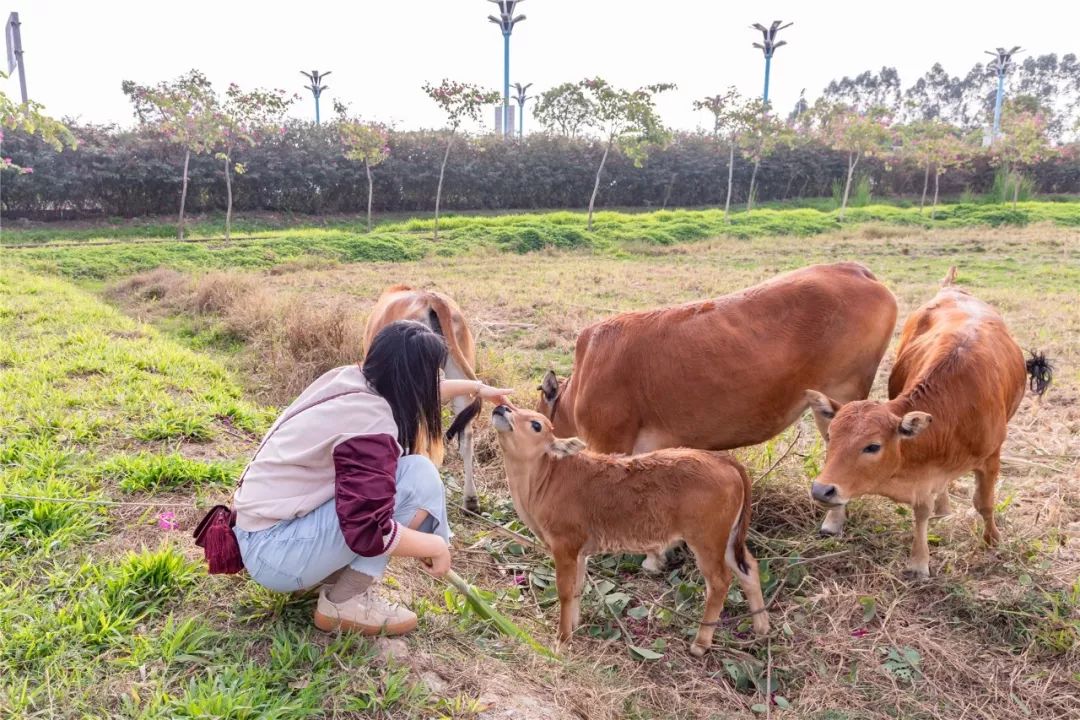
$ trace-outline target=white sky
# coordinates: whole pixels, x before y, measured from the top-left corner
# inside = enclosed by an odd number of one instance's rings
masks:
[[[95,122],[133,123],[130,107],[119,86],[124,78],[150,84],[198,67],[222,90],[227,85],[283,87],[303,94],[291,115],[314,117],[313,101],[299,69],[333,70],[323,97],[323,114],[329,115],[334,97],[350,102],[355,112],[405,128],[442,126],[441,116],[419,86],[447,77],[502,89],[502,39],[497,27],[485,19],[497,6],[482,0],[375,0],[286,2],[242,0],[11,0],[3,12],[20,11],[29,93],[53,115]],[[754,22],[795,21],[779,38],[789,41],[774,56],[770,94],[778,110],[786,115],[804,87],[812,100],[831,79],[889,65],[896,66],[906,87],[938,60],[955,76],[986,57],[982,50],[1019,44],[1033,54],[1080,52],[1080,2],[1034,0],[993,10],[996,3],[912,0],[897,2],[784,0],[764,2],[601,0],[526,0],[517,9],[529,17],[517,26],[511,40],[511,81],[532,82],[534,91],[597,74],[625,87],[670,80],[680,86],[661,100],[660,109],[668,125],[690,129],[706,123],[691,107],[692,100],[735,85],[746,95],[760,94],[763,80],[763,55],[749,45],[761,36],[747,27]],[[8,96],[18,96],[17,79],[1,81]]]

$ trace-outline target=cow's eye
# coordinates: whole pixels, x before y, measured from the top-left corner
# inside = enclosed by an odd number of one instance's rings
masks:
[[[542,431],[542,426],[540,422],[533,420],[535,421],[531,421],[531,427],[534,431],[538,433]]]
[[[881,447],[878,443],[872,443],[863,448],[862,452],[868,454],[874,454],[880,451]]]

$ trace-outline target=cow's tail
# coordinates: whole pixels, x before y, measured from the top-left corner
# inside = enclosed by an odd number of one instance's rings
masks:
[[[734,533],[732,550],[739,571],[744,575],[748,573],[750,569],[746,559],[746,540],[749,532],[752,503],[752,485],[750,477],[743,466],[736,461],[735,465],[741,477],[743,485],[743,504],[741,509],[735,534]]]
[[[435,293],[428,293],[428,299],[434,327],[445,339],[450,357],[458,368],[465,374],[468,379],[477,380],[476,375],[471,365],[465,357],[459,345],[455,334],[451,309],[444,298]],[[455,416],[445,435],[448,442],[459,436],[473,419],[478,415],[482,408],[482,399],[478,397]]]
[[[943,288],[950,287],[956,285],[957,271],[957,266],[951,266],[939,285]]]
[[[1026,362],[1026,370],[1029,377],[1029,387],[1036,395],[1041,396],[1046,392],[1053,379],[1053,365],[1046,359],[1045,354],[1031,351],[1031,356]]]

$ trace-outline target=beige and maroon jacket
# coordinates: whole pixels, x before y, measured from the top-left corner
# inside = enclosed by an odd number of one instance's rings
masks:
[[[277,419],[246,469],[234,498],[237,527],[249,531],[263,530],[285,520],[301,517],[332,499],[348,546],[360,555],[370,557],[391,553],[398,543],[400,527],[393,519],[396,467],[403,450],[397,442],[398,430],[389,404],[370,387],[357,364],[333,369],[314,381]]]

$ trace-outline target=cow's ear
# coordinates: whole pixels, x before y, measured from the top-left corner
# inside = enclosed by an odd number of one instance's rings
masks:
[[[812,390],[805,390],[806,399],[813,413],[815,422],[823,438],[828,440],[828,428],[831,421],[842,406],[842,404],[820,392]]]
[[[548,403],[553,403],[559,392],[559,384],[557,376],[553,370],[548,370],[544,377],[540,389],[543,394],[544,398]]]
[[[559,459],[568,457],[577,454],[586,448],[586,443],[582,440],[576,437],[564,439],[557,439],[548,447],[548,453],[553,457]]]
[[[928,413],[917,411],[912,411],[904,415],[898,426],[898,432],[902,439],[910,439],[915,437],[928,428],[932,421],[932,416]]]

